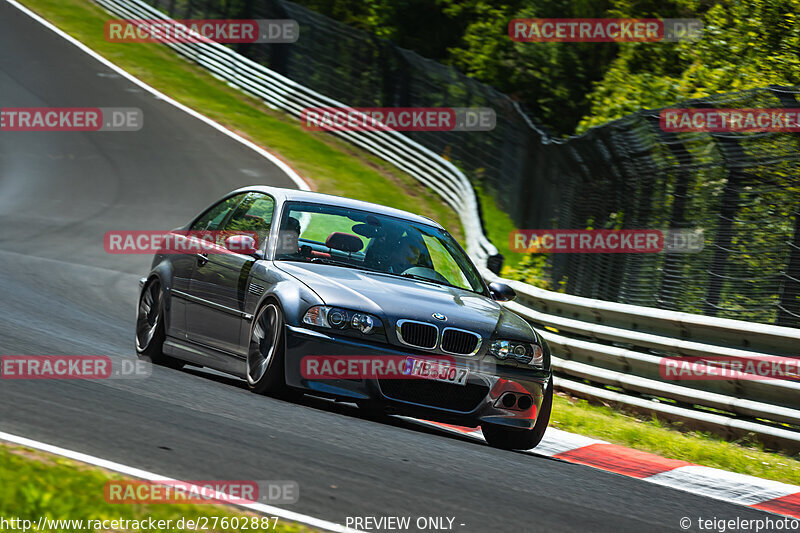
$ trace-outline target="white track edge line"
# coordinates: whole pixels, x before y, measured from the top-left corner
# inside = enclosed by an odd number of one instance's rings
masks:
[[[181,482],[179,480],[155,474],[147,471],[67,449],[23,437],[0,431],[0,440],[32,448],[130,476],[154,482]],[[260,503],[231,503],[230,505],[247,509],[266,515],[277,516],[288,520],[339,533],[362,533],[345,526],[299,513]],[[200,490],[202,488],[185,482],[186,486]],[[216,493],[221,497],[221,493]]]
[[[300,175],[285,162],[275,155],[261,147],[228,129],[204,115],[180,103],[145,83],[102,56],[87,46],[15,0],[5,0],[10,4],[69,42],[82,51],[136,85],[149,92],[158,98],[212,127],[218,131],[253,150],[267,159],[281,170],[297,185],[300,190],[310,190],[310,186],[303,179]]]

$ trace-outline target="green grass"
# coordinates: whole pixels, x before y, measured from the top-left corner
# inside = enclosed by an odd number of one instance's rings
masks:
[[[175,527],[179,519],[196,520],[201,517],[225,517],[251,521],[255,517],[260,520],[261,515],[240,512],[233,507],[220,505],[170,504],[113,504],[106,501],[104,495],[104,486],[108,480],[130,479],[104,470],[57,456],[18,446],[0,445],[0,516],[6,519],[17,518],[31,520],[35,525],[41,516],[59,520],[146,520],[151,517],[155,520],[171,520],[171,526],[161,531],[195,531],[190,529],[179,529]],[[255,529],[255,531],[276,531],[280,533],[310,533],[317,530],[290,523],[278,518],[276,529]],[[241,531],[241,527],[237,529],[219,527],[219,520],[216,528],[210,531]],[[73,528],[49,528],[50,532],[80,530]],[[271,527],[275,522],[274,518],[269,523]]]
[[[157,89],[282,157],[303,175],[316,190],[375,202],[428,216],[440,222],[463,244],[463,233],[456,214],[442,203],[437,195],[394,167],[328,134],[303,130],[298,121],[285,114],[270,110],[261,102],[227,86],[199,67],[180,58],[165,46],[156,44],[114,44],[106,42],[103,36],[103,22],[111,17],[99,7],[85,0],[21,0],[29,7],[121,67]],[[696,433],[683,433],[654,421],[631,417],[604,407],[592,406],[582,400],[574,403],[563,398],[556,398],[552,423],[555,427],[666,456],[770,479],[800,484],[800,461]],[[500,210],[490,195],[478,190],[488,235],[504,256],[511,272],[526,255],[509,251],[508,235],[515,228],[508,215]]]
[[[499,252],[504,255],[505,259],[504,264],[510,267],[517,266],[524,258],[525,254],[518,253],[511,250],[509,246],[509,234],[516,228],[509,215],[500,209],[492,196],[485,191],[476,188],[478,199],[481,205],[482,217],[486,233]]]
[[[800,460],[780,454],[763,452],[757,444],[745,442],[738,443],[728,442],[708,434],[691,431],[678,431],[679,426],[671,426],[656,419],[626,414],[602,405],[593,405],[585,400],[572,398],[560,393],[555,396],[550,425],[559,429],[588,436],[670,458],[682,460],[705,466],[793,484],[800,485]]]

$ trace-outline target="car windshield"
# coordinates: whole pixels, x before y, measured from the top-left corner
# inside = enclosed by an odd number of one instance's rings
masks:
[[[292,202],[287,204],[281,223],[275,260],[325,263],[446,285],[485,294],[485,288],[478,273],[461,248],[449,233],[440,228],[403,219],[364,211],[321,204]]]

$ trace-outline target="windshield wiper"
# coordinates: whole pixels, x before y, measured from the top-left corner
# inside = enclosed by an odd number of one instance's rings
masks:
[[[306,258],[292,259],[298,261],[338,266],[391,276],[396,276],[423,281],[454,288],[462,290],[470,290],[450,283],[445,281],[441,281],[416,274],[406,273],[397,274],[360,265],[323,257],[314,257]]]
[[[304,262],[318,263],[330,265],[339,266],[372,272],[376,272],[381,273],[381,271],[364,266],[343,261],[340,261],[323,257],[310,257],[312,258],[305,259]]]
[[[423,281],[425,281],[437,284],[451,287],[463,290],[467,290],[462,287],[443,281],[414,274],[406,273],[400,273],[399,276],[413,279]]]

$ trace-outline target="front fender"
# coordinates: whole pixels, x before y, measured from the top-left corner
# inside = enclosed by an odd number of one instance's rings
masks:
[[[241,341],[243,346],[247,346],[249,342],[253,321],[259,309],[269,300],[277,301],[283,311],[285,325],[296,326],[302,324],[302,318],[309,307],[316,305],[323,305],[324,301],[306,285],[296,278],[277,269],[271,268],[270,262],[259,262],[253,269],[248,283],[247,294],[245,304],[245,313],[248,327],[243,327],[241,333]]]

